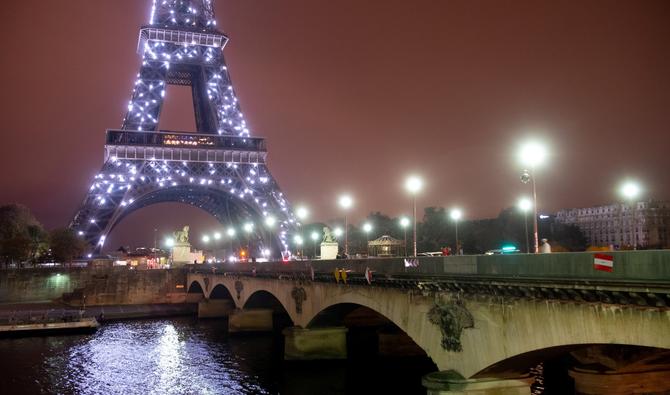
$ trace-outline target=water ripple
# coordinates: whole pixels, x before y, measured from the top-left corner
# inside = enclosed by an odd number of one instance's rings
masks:
[[[208,341],[185,325],[175,326],[173,321],[138,321],[116,323],[104,326],[94,335],[70,347],[68,352],[49,356],[45,362],[47,371],[63,372],[44,386],[59,393],[96,394],[264,394],[268,393],[257,381],[255,377],[242,372],[235,358],[223,344],[219,345]]]

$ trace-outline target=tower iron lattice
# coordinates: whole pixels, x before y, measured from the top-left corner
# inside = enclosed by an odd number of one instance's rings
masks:
[[[275,252],[288,250],[288,234],[300,225],[292,210],[266,166],[267,149],[264,139],[251,136],[232,85],[223,54],[228,37],[217,30],[212,0],[153,0],[150,23],[140,28],[138,52],[143,58],[121,129],[107,130],[103,167],[95,177],[81,206],[69,226],[93,246],[95,252],[100,252],[107,236],[124,217],[141,208],[161,202],[182,202],[201,208],[226,225],[239,226],[250,222],[256,225],[248,236],[259,251],[249,251],[250,255],[268,249]],[[167,85],[191,86],[197,133],[157,130]]]

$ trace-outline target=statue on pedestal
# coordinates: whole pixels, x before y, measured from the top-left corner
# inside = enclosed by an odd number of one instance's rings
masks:
[[[329,227],[324,227],[323,232],[324,234],[322,243],[320,245],[320,257],[322,260],[333,259],[337,259],[338,249],[339,245],[332,232]]]
[[[185,225],[181,231],[177,230],[178,231],[173,232],[174,240],[175,238],[175,243],[184,244],[189,244],[189,229],[190,229],[188,225]]]
[[[172,258],[173,262],[179,264],[204,263],[205,257],[202,251],[196,250],[192,250],[189,240],[189,233],[190,227],[187,225],[182,228],[182,230],[173,231],[174,245],[172,248]]]
[[[324,227],[323,230],[324,235],[323,238],[322,242],[325,243],[335,243],[337,242],[332,233],[330,228],[328,227]]]

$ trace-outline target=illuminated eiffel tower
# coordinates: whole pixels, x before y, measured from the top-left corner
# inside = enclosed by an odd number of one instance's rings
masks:
[[[96,252],[102,248],[106,237],[125,216],[141,208],[161,202],[182,202],[201,208],[226,225],[238,227],[246,225],[254,245],[259,251],[250,251],[250,255],[260,256],[259,249],[270,249],[276,257],[280,251],[288,251],[288,235],[299,225],[292,210],[266,166],[267,149],[264,139],[251,136],[232,86],[223,54],[228,37],[216,29],[212,0],[153,0],[150,24],[141,27],[138,49],[142,61],[121,130],[107,130],[104,159],[101,171],[95,176],[86,197],[69,226],[91,244]],[[157,130],[167,84],[191,86],[197,133]]]

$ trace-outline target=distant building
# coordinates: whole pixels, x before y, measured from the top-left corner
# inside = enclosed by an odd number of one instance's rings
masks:
[[[368,256],[386,257],[401,256],[405,255],[405,242],[402,240],[398,240],[391,237],[392,236],[384,235],[379,238],[368,242]]]
[[[631,204],[621,203],[601,206],[560,210],[556,215],[557,222],[577,226],[583,233],[591,246],[636,246],[644,248],[665,248],[670,247],[670,201],[648,201]]]

